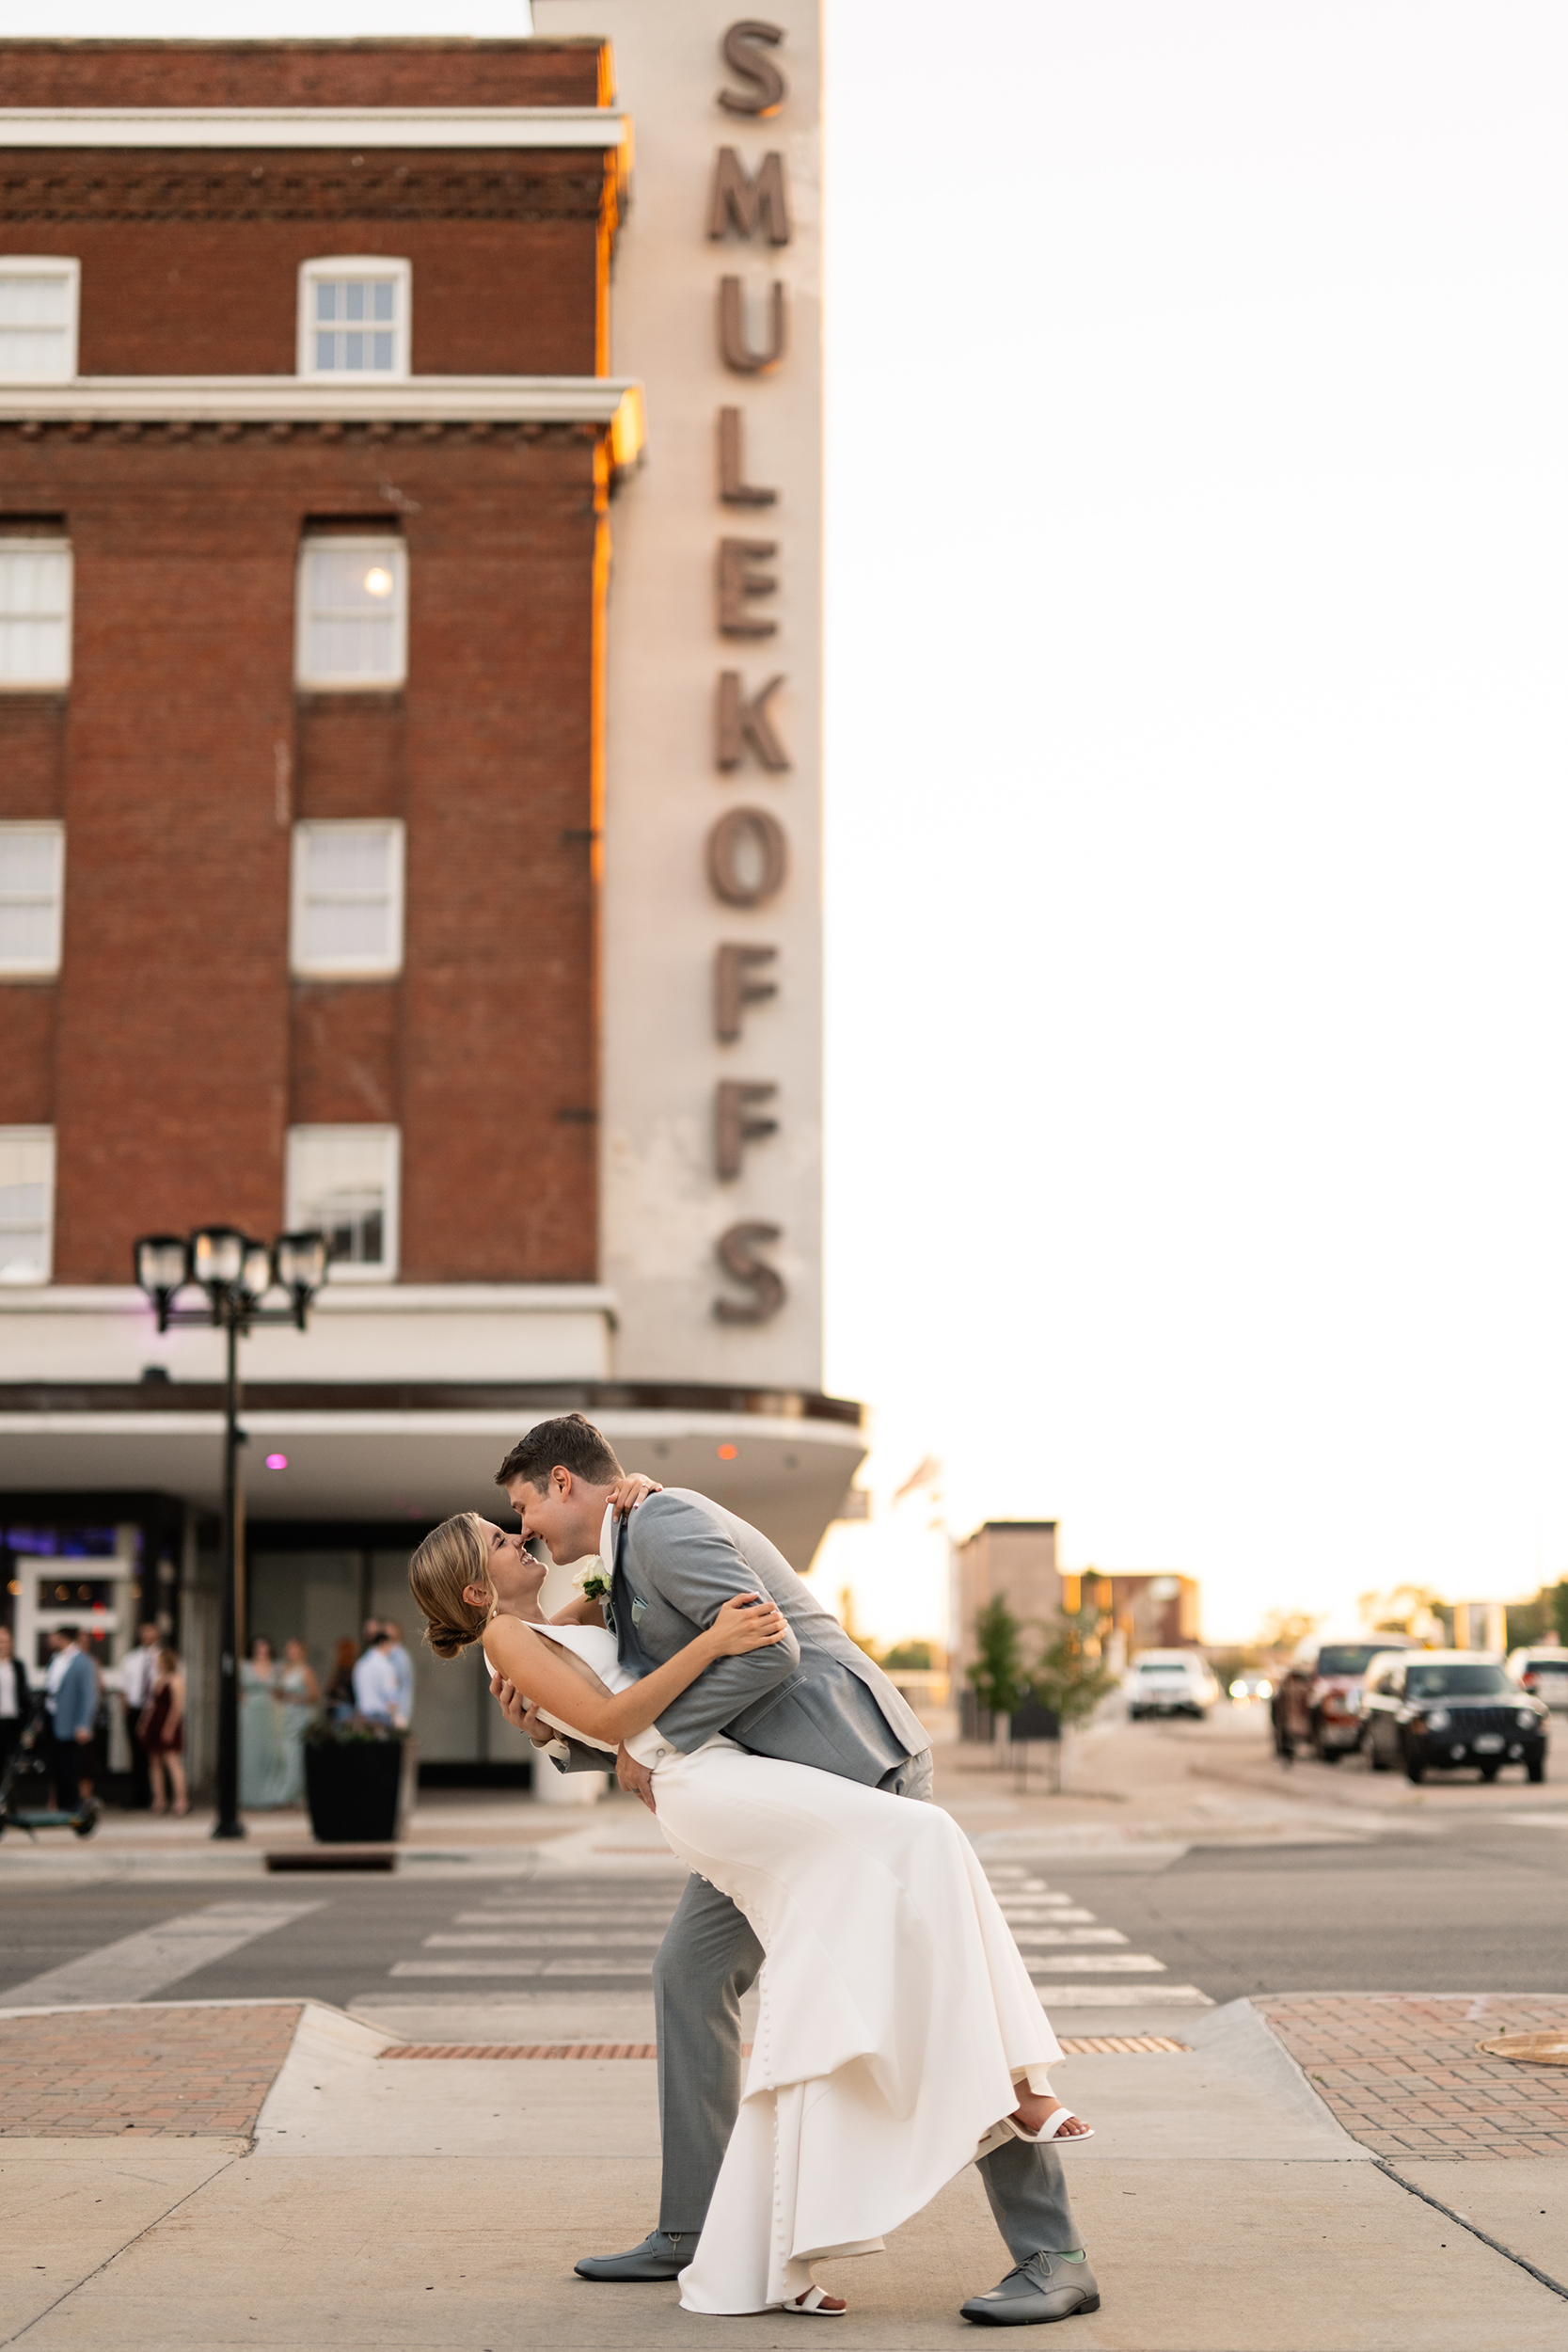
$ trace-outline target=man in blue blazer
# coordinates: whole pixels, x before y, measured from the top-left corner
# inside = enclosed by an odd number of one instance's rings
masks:
[[[99,1706],[99,1682],[93,1661],[80,1648],[78,1628],[67,1625],[49,1634],[52,1657],[47,1677],[48,1761],[58,1810],[76,1811],[84,1796],[91,1793],[90,1776],[85,1790],[81,1780],[85,1770],[90,1774],[90,1753]]]

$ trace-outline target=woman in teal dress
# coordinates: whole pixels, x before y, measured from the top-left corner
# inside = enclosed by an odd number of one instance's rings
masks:
[[[277,1686],[277,1670],[270,1644],[259,1635],[251,1641],[249,1657],[241,1663],[240,1732],[240,1806],[245,1810],[275,1809],[285,1803],[288,1772],[281,1704]]]
[[[285,1643],[283,1670],[277,1686],[281,1696],[285,1757],[284,1803],[293,1806],[305,1802],[304,1745],[307,1729],[322,1707],[321,1692],[304,1643],[296,1638]]]

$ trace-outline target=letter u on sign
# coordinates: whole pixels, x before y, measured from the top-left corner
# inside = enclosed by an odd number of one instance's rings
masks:
[[[777,894],[787,875],[787,839],[783,828],[769,812],[752,807],[735,807],[725,813],[710,829],[706,844],[708,879],[715,893],[728,906],[757,907]]]

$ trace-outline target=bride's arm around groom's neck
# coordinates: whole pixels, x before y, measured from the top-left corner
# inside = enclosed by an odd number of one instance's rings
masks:
[[[630,1581],[651,1605],[637,1628],[641,1641],[654,1658],[663,1660],[688,1638],[689,1627],[706,1628],[728,1598],[766,1589],[719,1522],[685,1496],[666,1491],[641,1504],[630,1522]],[[782,1643],[740,1656],[719,1659],[660,1715],[657,1729],[689,1754],[794,1674],[800,1663],[800,1645],[792,1630]]]

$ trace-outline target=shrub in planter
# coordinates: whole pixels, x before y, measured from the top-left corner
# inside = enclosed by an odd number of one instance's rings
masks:
[[[308,1806],[313,1836],[323,1843],[379,1843],[395,1841],[399,1834],[407,1740],[403,1733],[356,1720],[341,1724],[324,1718],[310,1727],[305,1741],[305,1772]]]

